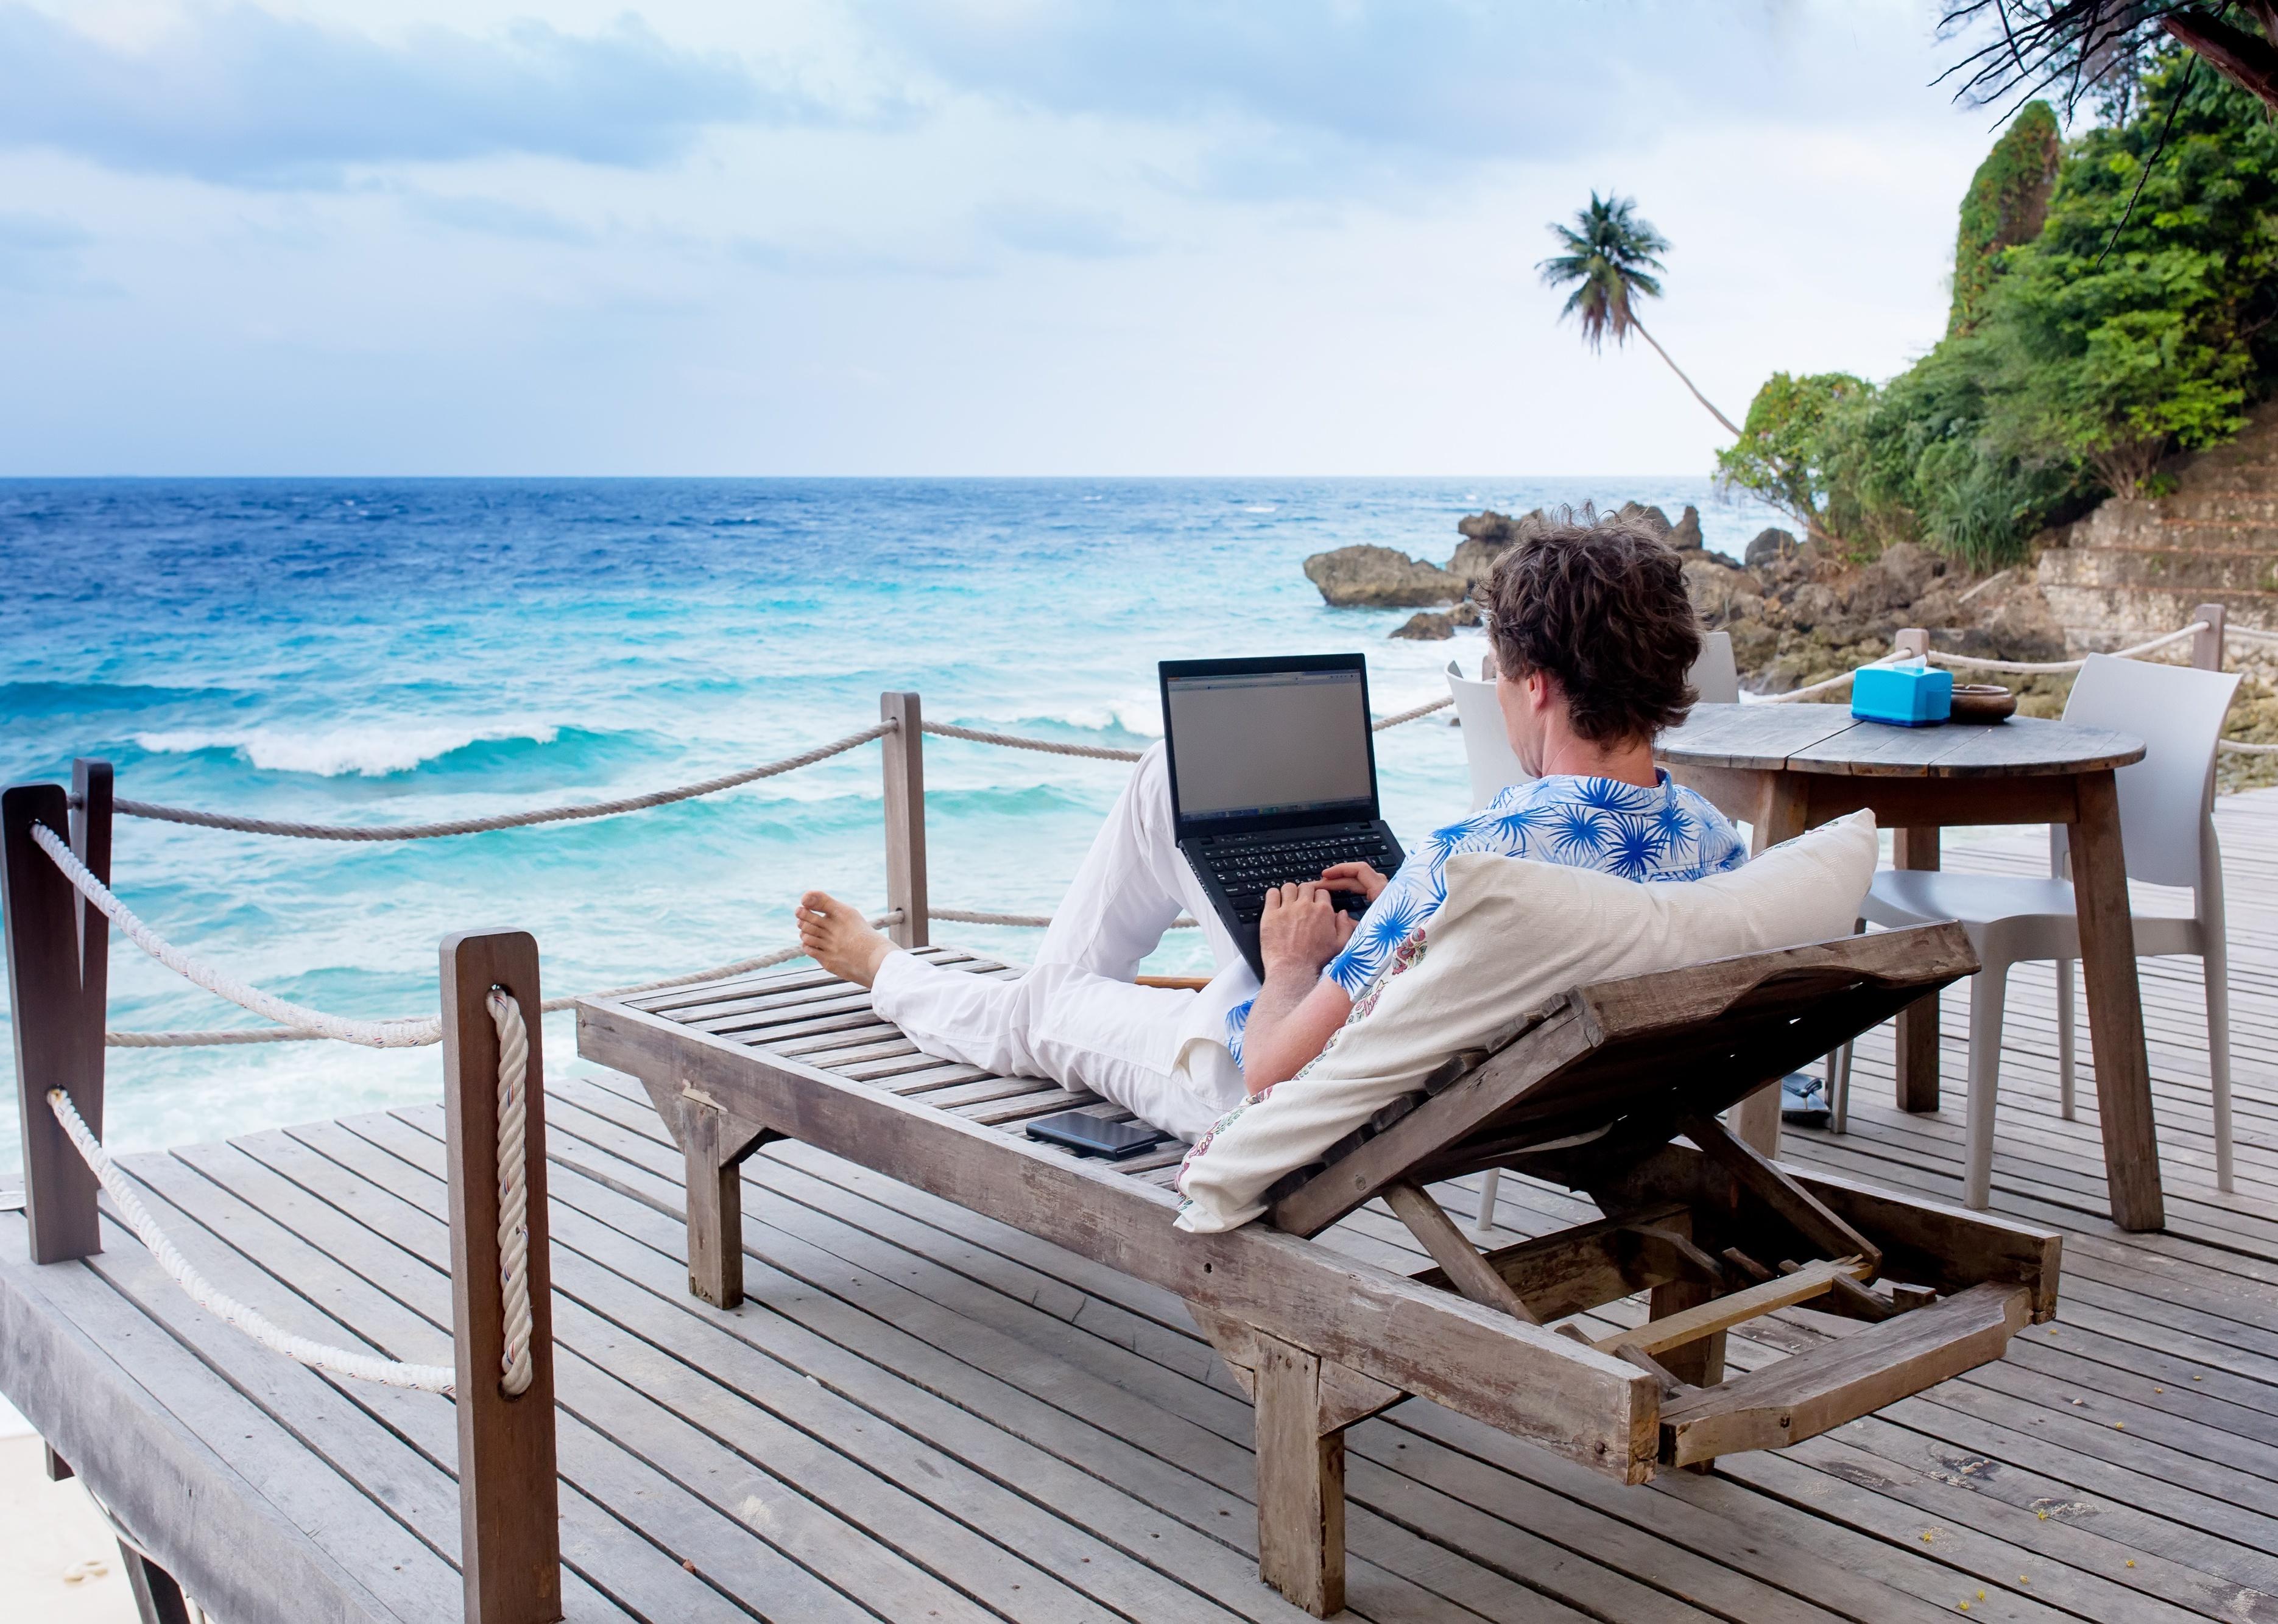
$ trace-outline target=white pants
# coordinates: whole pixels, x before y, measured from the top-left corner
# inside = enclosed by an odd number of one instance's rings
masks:
[[[1142,1119],[1192,1142],[1245,1096],[1240,1071],[1223,1041],[1227,1012],[1258,991],[1258,983],[1174,841],[1166,755],[1159,743],[1146,752],[1096,840],[1044,937],[1034,968],[1016,980],[996,980],[943,967],[905,951],[893,952],[882,964],[873,991],[873,1005],[922,1050],[1005,1075],[1038,1076],[1097,1093]],[[1214,954],[1219,972],[1206,991],[1138,987],[1132,982],[1138,966],[1182,911],[1198,920]]]

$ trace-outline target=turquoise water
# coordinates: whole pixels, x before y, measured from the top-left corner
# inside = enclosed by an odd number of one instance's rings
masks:
[[[263,816],[343,822],[413,822],[636,794],[790,754],[874,722],[882,689],[916,688],[930,720],[1135,749],[1160,731],[1152,667],[1163,657],[1363,649],[1380,714],[1440,696],[1449,658],[1476,670],[1480,635],[1427,644],[1387,640],[1408,611],[1328,610],[1300,570],[1309,553],[1367,541],[1444,560],[1464,513],[1586,499],[1700,505],[1708,545],[1737,553],[1770,515],[1714,500],[1703,479],[1225,481],[0,481],[0,770],[9,781],[66,777],[74,754],[112,759],[121,796]],[[432,1013],[438,939],[451,929],[510,924],[537,934],[548,995],[623,984],[763,952],[791,939],[791,900],[810,883],[883,906],[879,751],[875,745],[799,774],[628,818],[395,845],[282,841],[122,819],[113,873],[120,896],[180,945],[281,996],[353,1017]],[[929,738],[925,744],[934,904],[1049,913],[1127,768]],[[436,1097],[439,1054],[297,1043],[109,1056],[109,1140],[142,1148]],[[1468,795],[1459,735],[1436,717],[1379,736],[1387,817],[1407,836],[1463,810]],[[171,974],[113,934],[111,1025],[129,1029],[258,1024]],[[944,926],[937,933],[1018,959],[1035,933]],[[572,1017],[548,1019],[548,1065],[575,1067]],[[1200,941],[1174,935],[1156,968],[1199,967]],[[0,1168],[18,1161],[13,1115],[0,1130]]]

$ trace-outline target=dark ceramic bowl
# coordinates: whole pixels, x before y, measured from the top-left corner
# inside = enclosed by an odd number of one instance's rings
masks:
[[[2015,712],[2017,701],[2014,694],[2007,688],[1989,684],[1957,684],[1953,690],[1950,719],[1957,722],[1994,723],[2005,721]]]

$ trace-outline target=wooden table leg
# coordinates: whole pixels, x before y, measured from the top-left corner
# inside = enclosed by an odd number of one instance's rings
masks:
[[[2090,1015],[2098,1105],[2105,1150],[2111,1215],[2118,1226],[2135,1232],[2162,1229],[2164,1212],[2135,942],[2127,887],[2114,775],[2107,771],[2081,775],[2075,784],[2078,810],[2070,843],[2082,949],[2082,971]]]
[[[1803,775],[1782,772],[1768,774],[1759,811],[1754,821],[1752,856],[1804,833],[1808,817],[1808,782]],[[1766,1157],[1777,1157],[1780,1141],[1782,1091],[1776,1078],[1731,1109],[1729,1122],[1734,1135]]]
[[[1900,1013],[1896,1021],[1896,1104],[1907,1112],[1935,1112],[1940,1106],[1938,995],[1931,994]],[[1939,831],[1936,827],[1897,828],[1893,833],[1894,867],[1904,870],[1937,870],[1940,867]]]

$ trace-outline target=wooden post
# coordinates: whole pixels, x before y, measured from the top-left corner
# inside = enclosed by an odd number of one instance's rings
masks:
[[[2191,645],[2191,664],[2196,668],[2218,672],[2224,668],[2226,652],[2227,612],[2222,605],[2204,603],[2194,609],[2190,619],[2205,623],[2205,628],[2194,637]]]
[[[108,880],[110,841],[110,777],[107,764],[81,762],[74,777],[99,786],[99,795],[76,819],[59,784],[21,784],[0,792],[0,909],[4,914],[31,1261],[42,1264],[85,1257],[101,1251],[96,1181],[53,1115],[44,1095],[51,1087],[63,1086],[95,1136],[103,1134],[105,919],[81,907],[77,890],[32,839],[34,827],[45,826],[81,850],[98,878]],[[90,962],[96,967],[91,988],[87,977]]]
[[[888,927],[888,934],[899,947],[913,948],[929,944],[928,896],[921,697],[914,691],[889,691],[881,695],[881,719],[899,725],[882,739],[884,781],[884,818],[888,909],[900,911],[903,918]]]
[[[1808,787],[1800,774],[1784,773],[1772,775],[1752,823],[1752,857],[1804,833],[1809,819]],[[1779,1155],[1782,1128],[1783,1079],[1774,1078],[1729,1110],[1728,1117],[1735,1133],[1769,1159]]]
[[[559,1534],[539,959],[536,942],[526,932],[456,933],[441,943],[441,995],[452,1251],[459,1476],[466,1624],[551,1624],[562,1617]],[[486,1005],[492,987],[500,987],[519,1002],[527,1026],[526,1140],[532,1379],[524,1392],[509,1398],[501,1390],[504,1297],[500,1271],[498,1159],[498,1032]]]
[[[1930,647],[1929,631],[1923,628],[1907,628],[1898,630],[1893,636],[1892,654],[1917,658],[1926,658]]]
[[[1899,1108],[1908,1112],[1935,1112],[1940,1109],[1940,995],[1932,992],[1900,1012],[1895,1024],[1896,1053],[1895,1094]],[[1940,830],[1935,826],[1898,827],[1893,832],[1893,865],[1900,870],[1935,871],[1941,867]]]
[[[1342,1429],[1324,1432],[1320,1361],[1314,1353],[1258,1331],[1256,1335],[1255,1383],[1260,1576],[1295,1605],[1320,1618],[1334,1614],[1345,1606],[1344,1492],[1345,1450]]]

